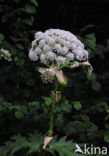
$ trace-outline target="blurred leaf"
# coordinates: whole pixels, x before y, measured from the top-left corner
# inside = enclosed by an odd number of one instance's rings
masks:
[[[80,110],[82,107],[81,103],[79,101],[75,101],[73,106],[75,106],[73,107],[77,110]]]
[[[95,42],[96,42],[96,38],[94,33],[86,35],[87,38],[93,40]]]
[[[86,39],[85,41],[85,45],[90,48],[94,50],[96,46],[96,44],[94,40],[90,39]]]
[[[34,14],[36,12],[36,8],[33,6],[29,4],[26,4],[25,9],[26,12],[32,14]]]
[[[46,105],[50,105],[52,103],[52,99],[49,97],[43,97],[44,101]]]
[[[9,149],[10,152],[11,150],[10,154],[14,154],[15,153],[23,148],[26,148],[28,144],[28,142],[26,138],[20,135],[14,135],[16,136],[12,136],[11,139],[14,141],[8,141],[5,143],[7,148]]]
[[[21,111],[16,111],[15,114],[16,118],[21,119],[23,118],[23,115]]]
[[[93,81],[92,83],[92,87],[95,91],[99,91],[101,88],[101,84],[97,81]]]
[[[34,21],[34,17],[32,16],[29,18],[25,19],[24,23],[25,22],[27,24],[31,26],[32,25]]]
[[[31,106],[34,106],[39,107],[40,105],[41,104],[37,101],[32,101],[34,102],[29,102],[30,107]]]
[[[88,115],[84,114],[80,114],[81,117],[83,121],[89,121],[90,119]]]
[[[107,43],[109,46],[109,39],[107,39]]]
[[[91,55],[92,54],[92,50],[89,48],[87,48],[88,54]]]
[[[97,78],[95,73],[94,72],[90,75],[87,75],[88,80],[90,80],[95,81]]]
[[[18,56],[15,56],[14,59],[15,62],[18,62],[19,60]]]
[[[18,48],[23,50],[24,48],[24,46],[22,44],[18,43],[16,45]]]
[[[105,118],[105,120],[108,120],[109,118],[109,113]]]
[[[40,133],[36,131],[34,134],[29,134],[29,142],[28,147],[29,149],[27,153],[28,155],[34,153],[38,151],[40,151],[40,147],[41,147],[44,141],[44,135],[43,135]]]
[[[1,32],[0,35],[0,41],[4,40],[4,36]]]
[[[109,135],[105,135],[104,137],[104,141],[108,143],[109,143]]]
[[[31,1],[37,8],[38,4],[37,0],[31,0]]]

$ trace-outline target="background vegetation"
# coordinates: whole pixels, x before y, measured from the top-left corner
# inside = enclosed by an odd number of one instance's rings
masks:
[[[25,156],[35,152],[41,156],[45,154],[51,155],[55,154],[63,156],[66,155],[70,156],[74,152],[69,153],[71,146],[74,150],[74,144],[68,141],[71,140],[78,143],[86,143],[93,144],[97,146],[108,146],[109,142],[109,100],[108,95],[109,89],[108,85],[109,77],[108,69],[109,65],[108,61],[109,57],[109,20],[108,22],[109,13],[108,9],[109,5],[109,1],[107,0],[100,1],[96,0],[84,0],[84,2],[80,0],[46,1],[27,0],[23,1],[19,0],[9,0],[11,1],[0,0],[0,48],[8,49],[11,52],[13,61],[9,62],[0,59],[0,147],[1,156]],[[41,82],[39,73],[35,70],[37,63],[29,61],[28,53],[35,31],[43,31],[50,28],[58,28],[68,30],[77,35],[84,44],[89,53],[90,61],[93,67],[93,74],[88,78],[79,68],[73,71],[69,70],[64,70],[68,78],[69,82],[68,86],[64,89],[61,102],[56,106],[55,115],[55,135],[59,134],[50,145],[48,150],[40,152],[39,147],[42,146],[44,136],[48,130],[49,112],[51,101],[49,97],[50,91],[52,89],[52,85],[46,85]],[[64,137],[61,141],[60,137],[67,136],[67,143]],[[59,145],[59,149],[57,149],[52,145]],[[59,150],[64,147],[68,147],[63,151]],[[58,151],[58,154],[53,152]]]

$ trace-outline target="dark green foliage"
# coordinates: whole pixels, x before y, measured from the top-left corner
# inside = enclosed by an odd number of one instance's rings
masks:
[[[71,141],[66,141],[66,137],[63,137],[60,139],[59,140],[57,136],[54,136],[54,137],[46,148],[42,148],[43,146],[42,147],[44,140],[44,136],[40,133],[37,131],[33,134],[29,134],[27,138],[20,135],[16,135],[10,138],[12,139],[4,144],[6,145],[0,148],[0,155],[5,156],[13,156],[19,154],[23,156],[23,155],[27,156],[31,156],[35,154],[43,156],[48,155],[50,156],[52,154],[53,156],[57,156],[58,153],[59,155],[60,156],[67,156],[65,155],[72,156],[84,156],[84,155],[88,156],[90,154],[80,154],[75,153],[75,143],[74,143]],[[78,145],[82,148],[83,145],[82,144]],[[107,156],[106,154],[105,156]]]
[[[50,153],[55,156],[56,156],[58,152],[59,156],[67,156],[65,155],[74,156],[82,156],[85,154],[78,154],[74,153],[75,151],[75,144],[70,141],[66,141],[66,140],[65,136],[58,140],[56,135],[53,139],[45,149],[42,148],[43,143],[44,139],[44,136],[38,132],[33,133],[35,134],[29,134],[29,136],[30,137],[26,138],[20,135],[18,135],[11,137],[11,141],[6,142],[4,147],[3,145],[0,150],[0,154],[4,153],[3,154],[3,156],[15,156],[12,154],[15,154],[20,153],[21,155],[24,154],[25,156],[29,156],[35,153],[42,156],[44,154],[50,155]]]
[[[86,76],[86,72],[79,68],[74,70],[66,69],[64,71],[68,79],[68,86],[63,89],[60,85],[60,90],[63,90],[62,94],[63,94],[61,101],[56,104],[54,114],[55,114],[54,129],[54,135],[58,135],[58,137],[54,137],[50,144],[49,144],[45,150],[40,147],[42,147],[44,138],[47,133],[49,120],[51,102],[50,91],[54,87],[51,85],[46,85],[41,82],[39,73],[35,70],[39,64],[35,62],[31,62],[28,57],[28,53],[34,34],[37,30],[37,19],[36,17],[38,4],[36,0],[20,1],[22,0],[13,0],[9,1],[1,0],[0,3],[0,48],[8,49],[11,52],[13,61],[7,62],[3,60],[0,60],[0,156],[32,156],[36,155],[43,156],[44,154],[48,156],[78,156],[74,154],[75,143],[85,144],[84,143],[97,145],[98,146],[109,146],[109,100],[108,96],[109,89],[108,85],[109,77],[108,69],[109,65],[108,61],[109,57],[109,37],[102,41],[101,32],[101,28],[94,25],[87,25],[83,28],[78,30],[78,38],[85,44],[85,48],[88,49],[90,61],[93,67],[93,72],[90,76]],[[72,33],[76,33],[72,29]],[[66,136],[66,140],[63,136]]]

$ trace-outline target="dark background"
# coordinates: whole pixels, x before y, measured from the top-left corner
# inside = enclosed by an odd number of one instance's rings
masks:
[[[109,37],[108,33],[109,27],[109,9],[108,11],[109,5],[109,1],[107,0],[100,0],[102,1],[94,0],[59,0],[49,1],[51,0],[44,1],[39,0],[38,2],[39,4],[38,13],[36,17],[36,25],[38,30],[45,30],[51,28],[58,28],[68,30],[74,33],[75,33],[79,32],[81,28],[85,27],[87,25],[94,25],[96,30],[97,27],[99,29],[99,33],[102,42],[103,40],[104,42],[104,35],[106,39],[106,37]]]

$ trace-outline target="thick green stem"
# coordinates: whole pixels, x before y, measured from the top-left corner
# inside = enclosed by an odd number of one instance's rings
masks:
[[[56,77],[54,83],[54,88],[53,92],[51,96],[52,96],[52,104],[51,109],[50,118],[49,129],[48,134],[49,136],[53,136],[53,127],[54,115],[54,111],[56,100],[56,93],[58,85],[58,81]]]

